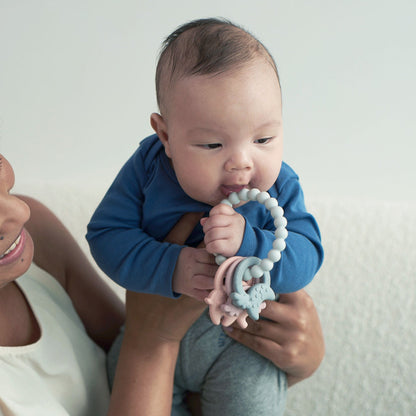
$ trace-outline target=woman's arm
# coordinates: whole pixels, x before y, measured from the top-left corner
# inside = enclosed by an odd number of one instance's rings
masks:
[[[182,296],[178,299],[172,299],[155,295],[127,292],[126,303],[127,310],[126,327],[114,382],[110,407],[109,415],[147,415],[162,416],[171,414],[174,372],[181,339],[192,324],[200,315],[205,308],[204,304],[186,296]]]
[[[143,415],[162,416],[171,414],[174,372],[181,339],[192,324],[201,314],[207,305],[185,296],[175,299],[154,295],[137,293],[128,291],[126,298],[126,326],[116,372],[109,411],[109,415]],[[198,214],[186,214],[168,235],[166,241],[179,244],[184,242],[202,215]]]
[[[74,306],[84,325],[89,336],[99,345],[106,350],[111,346],[124,320],[124,306],[121,301],[97,273],[75,240],[59,219],[46,207],[38,201],[32,198],[24,196],[18,196],[28,204],[31,210],[31,217],[26,226],[31,235],[35,245],[34,262],[40,267],[57,279],[65,289],[73,302]]]
[[[279,302],[266,301],[267,307],[261,312],[261,316],[268,319],[255,321],[248,319],[248,327],[244,330],[236,325],[226,331],[230,337],[252,349],[270,360],[277,366],[287,373],[288,384],[290,386],[312,375],[319,366],[324,356],[325,348],[322,330],[318,314],[312,299],[303,289],[297,292],[280,295]]]

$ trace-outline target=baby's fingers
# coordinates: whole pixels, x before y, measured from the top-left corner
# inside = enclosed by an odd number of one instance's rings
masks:
[[[203,218],[204,221],[201,220],[201,225],[203,226],[203,230],[205,234],[206,234],[213,229],[218,228],[222,228],[230,226],[232,222],[232,217],[229,215],[213,215],[215,216],[211,216],[208,218]]]

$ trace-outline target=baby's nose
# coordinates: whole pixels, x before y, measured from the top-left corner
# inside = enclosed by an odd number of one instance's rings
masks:
[[[238,152],[234,152],[227,160],[226,165],[225,163],[225,168],[227,171],[244,170],[248,170],[252,168],[253,167],[253,163],[251,158],[246,152],[240,151]]]

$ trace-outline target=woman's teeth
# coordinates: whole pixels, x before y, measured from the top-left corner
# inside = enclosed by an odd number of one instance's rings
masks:
[[[19,235],[19,236],[15,241],[0,257],[0,259],[2,258],[11,252],[16,248],[19,243],[21,239],[21,235]]]

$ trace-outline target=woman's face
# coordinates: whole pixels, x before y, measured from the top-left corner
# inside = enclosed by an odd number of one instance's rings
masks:
[[[14,173],[12,168],[8,161],[0,153],[0,289],[26,272],[32,262],[34,249],[32,240],[29,234],[23,227],[30,217],[30,210],[28,206],[25,202],[9,193],[14,184]]]

